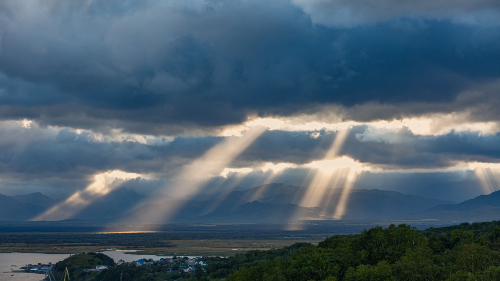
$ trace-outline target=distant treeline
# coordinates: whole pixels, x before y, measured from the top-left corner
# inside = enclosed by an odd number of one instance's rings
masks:
[[[109,222],[97,222],[81,220],[68,220],[66,221],[0,221],[0,239],[4,234],[15,233],[19,233],[23,234],[34,233],[38,234],[45,233],[51,234],[56,233],[91,233],[113,232],[119,230],[140,232],[157,231],[170,234],[175,240],[188,239],[197,239],[203,235],[208,239],[212,238],[217,239],[227,239],[230,235],[232,240],[250,236],[258,237],[274,235],[278,237],[288,236],[294,234],[283,230],[289,228],[289,223],[253,223],[249,224],[241,223],[223,223],[211,224],[191,222],[172,224],[144,224],[122,225]],[[314,220],[310,221],[301,221],[300,224],[301,231],[299,236],[308,235],[322,235],[329,232],[333,229],[339,234],[343,234],[358,233],[365,229],[378,225],[390,225],[387,221],[380,222],[374,221],[357,221],[354,223],[350,221],[324,220]],[[436,224],[428,224],[420,222],[417,226],[420,229],[425,229]]]
[[[165,236],[158,233],[136,233],[116,234],[111,234],[6,234],[0,235],[0,245],[18,244],[33,245],[39,246],[43,245],[78,246],[104,246],[108,247],[113,246],[127,247],[134,248],[138,247],[145,248],[153,248],[170,247],[175,246],[170,242],[165,240]]]
[[[424,231],[420,231],[407,225],[391,226],[387,228],[375,227],[356,235],[339,235],[328,238],[316,246],[306,243],[298,243],[282,249],[263,251],[256,250],[223,259],[216,257],[204,259],[209,265],[203,268],[198,266],[195,273],[184,273],[177,267],[172,268],[168,264],[156,263],[149,266],[137,267],[133,265],[120,265],[91,276],[82,276],[85,280],[108,281],[119,280],[120,276],[126,281],[194,280],[263,281],[273,281],[288,280],[292,281],[315,280],[319,281],[390,280],[445,280],[449,281],[500,280],[500,222],[494,221],[486,223],[463,224],[455,226],[428,229]]]
[[[494,232],[495,228],[500,227],[500,221],[494,221],[490,222],[476,222],[471,224],[469,223],[463,223],[458,225],[454,225],[446,227],[438,227],[440,228],[430,227],[422,232],[428,237],[432,235],[438,236],[445,235],[449,237],[453,231],[458,230],[463,230],[471,232],[477,237],[485,237],[489,235]]]
[[[90,233],[56,233],[48,234],[40,233],[0,234],[0,246],[8,246],[20,244],[26,245],[47,246],[96,246],[111,247],[116,246],[134,248],[159,248],[176,246],[169,241],[176,240],[198,240],[207,239],[230,240],[240,239],[243,240],[281,240],[285,235],[290,239],[295,237],[287,233],[254,234],[252,233],[187,233],[179,232],[175,233],[161,232],[155,233],[108,233],[104,234]],[[297,239],[308,240],[319,240],[326,236],[322,235],[311,235],[300,233]]]

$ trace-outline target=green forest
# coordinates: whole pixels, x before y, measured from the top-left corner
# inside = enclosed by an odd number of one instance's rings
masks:
[[[149,266],[121,265],[112,267],[99,273],[83,274],[80,265],[76,268],[71,263],[65,263],[75,280],[92,280],[101,281],[122,280],[126,281],[193,280],[226,280],[230,281],[257,280],[318,280],[343,280],[347,281],[358,280],[458,280],[500,280],[500,224],[496,221],[484,223],[463,224],[441,228],[432,228],[422,231],[405,224],[392,225],[387,228],[375,227],[356,235],[338,235],[325,239],[316,246],[306,243],[298,243],[286,248],[263,251],[251,251],[228,258],[213,257],[203,259],[208,265],[204,267],[198,266],[193,274],[182,271],[182,263],[171,265],[160,262],[152,262]],[[58,262],[57,269],[61,268]]]

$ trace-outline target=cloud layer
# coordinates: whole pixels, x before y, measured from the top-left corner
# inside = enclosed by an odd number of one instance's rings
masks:
[[[207,180],[207,187],[242,188],[261,183],[276,172],[265,167],[281,167],[272,178],[300,186],[307,176],[307,165],[324,158],[339,130],[351,129],[340,155],[367,167],[374,183],[384,183],[388,189],[401,185],[411,186],[412,180],[397,180],[401,173],[414,180],[414,173],[436,173],[436,177],[422,177],[422,186],[445,182],[474,163],[496,164],[500,158],[500,97],[500,39],[499,4],[495,1],[414,1],[272,0],[120,1],[116,0],[42,1],[7,1],[0,2],[0,193],[14,193],[18,190],[60,190],[67,194],[85,188],[96,174],[116,170],[150,176],[131,181],[132,188],[148,190],[166,188],[185,167],[228,138],[236,138],[250,128],[263,125],[269,129],[226,167],[225,174]],[[472,186],[473,176],[467,176],[463,186]],[[429,189],[414,187],[416,195]]]
[[[293,115],[319,105],[331,104],[345,108],[345,118],[356,120],[391,119],[407,115],[464,109],[457,96],[482,97],[472,107],[487,106],[484,100],[498,90],[500,47],[497,25],[463,23],[444,18],[440,19],[414,15],[452,11],[474,15],[478,11],[497,11],[497,4],[484,1],[455,4],[445,0],[435,4],[386,1],[374,7],[366,1],[329,1],[291,2],[283,0],[261,1],[144,1],[140,4],[120,1],[53,1],[3,1],[1,8],[0,95],[2,119],[25,118],[38,120],[41,124],[65,126],[107,131],[113,128],[121,128],[127,131],[151,134],[177,134],[196,129],[209,132],[220,126],[241,123],[251,115]],[[316,24],[313,8],[336,20],[335,11],[353,10],[351,17],[368,24],[345,27]],[[371,107],[380,108],[361,112],[356,106]],[[382,113],[387,105],[397,105],[388,112]],[[374,14],[361,12],[374,9]]]

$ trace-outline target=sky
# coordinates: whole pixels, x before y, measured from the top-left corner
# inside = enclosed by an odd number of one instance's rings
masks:
[[[56,198],[85,193],[103,194],[113,188],[129,188],[143,194],[163,193],[175,197],[192,198],[258,186],[265,183],[278,182],[299,186],[328,185],[341,169],[350,169],[343,177],[348,188],[383,189],[458,202],[500,190],[500,3],[492,0],[387,0],[374,2],[366,0],[81,0],[6,0],[0,2],[0,194],[12,195],[40,192]]]

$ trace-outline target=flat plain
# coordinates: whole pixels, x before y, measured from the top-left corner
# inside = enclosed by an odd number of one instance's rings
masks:
[[[232,256],[236,254],[252,250],[265,250],[283,248],[298,242],[302,242],[315,244],[331,236],[338,234],[344,235],[361,233],[364,229],[368,229],[376,226],[387,226],[391,223],[398,224],[407,222],[393,221],[366,222],[312,221],[305,221],[293,224],[204,224],[150,225],[116,225],[109,227],[104,224],[77,222],[49,222],[0,222],[0,252],[51,253],[73,253],[105,251],[109,249],[126,250],[139,250],[141,254],[173,256]],[[421,222],[415,225],[421,229],[427,229],[429,222]]]

